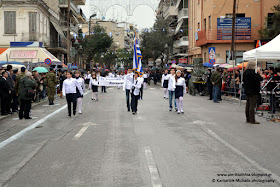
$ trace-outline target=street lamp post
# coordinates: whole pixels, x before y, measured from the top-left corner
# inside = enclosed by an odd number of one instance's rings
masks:
[[[91,33],[91,18],[95,17],[97,15],[95,14],[94,14],[90,16],[89,21],[89,36]]]

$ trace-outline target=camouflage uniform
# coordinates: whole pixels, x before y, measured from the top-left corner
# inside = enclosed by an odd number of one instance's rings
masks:
[[[19,96],[20,90],[19,85],[21,78],[25,77],[25,73],[22,73],[16,77],[15,86],[15,91]]]
[[[56,89],[57,81],[57,79],[55,73],[51,71],[52,72],[49,72],[46,76],[46,80],[47,92],[50,106],[52,104],[53,104],[54,97]]]

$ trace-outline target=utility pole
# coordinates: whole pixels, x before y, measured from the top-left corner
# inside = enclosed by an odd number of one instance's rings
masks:
[[[233,75],[235,78],[235,62],[236,64],[235,59],[235,31],[236,15],[236,1],[238,0],[234,0],[233,5],[233,10],[232,25],[232,36],[231,51],[232,53],[231,58],[233,61]],[[235,89],[236,91],[235,85],[237,84],[234,84],[234,94],[236,98],[236,93]]]
[[[68,0],[68,4],[67,15],[67,30],[68,28],[67,33],[67,64],[70,63],[70,18],[71,20],[70,15],[70,0]]]
[[[235,45],[235,31],[236,15],[236,1],[238,0],[234,0],[233,6],[233,10],[232,25],[232,37],[231,48],[232,56],[231,54],[231,59],[234,60],[234,55],[235,47],[234,43]]]

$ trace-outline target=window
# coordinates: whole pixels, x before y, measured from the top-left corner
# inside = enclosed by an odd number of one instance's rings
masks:
[[[245,13],[236,13],[236,17],[238,18],[239,17],[245,17]],[[226,18],[232,18],[233,16],[232,12],[231,14],[226,14]]]
[[[268,13],[267,22],[267,29],[271,29],[273,25],[273,19],[274,13]]]
[[[16,11],[5,11],[4,14],[4,26],[5,24],[4,33],[7,34],[16,34]]]
[[[36,22],[37,24],[37,13],[35,12],[29,12],[29,40],[32,41],[36,41],[37,26]]]
[[[200,22],[198,22],[198,31],[200,31]]]
[[[211,17],[210,15],[208,19],[209,19],[208,23],[209,21],[209,29],[211,29]]]
[[[206,17],[204,20],[204,26],[205,32],[207,30]]]
[[[238,64],[243,62],[243,53],[246,51],[235,51],[236,60],[236,64]],[[229,58],[229,51],[226,51],[226,61],[228,64],[230,59]]]

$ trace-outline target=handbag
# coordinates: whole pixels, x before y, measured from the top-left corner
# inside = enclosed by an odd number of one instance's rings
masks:
[[[23,84],[26,94],[25,92],[26,96],[27,97],[32,98],[36,97],[35,96],[36,91],[34,90],[27,90],[25,86],[25,82],[23,82]]]

